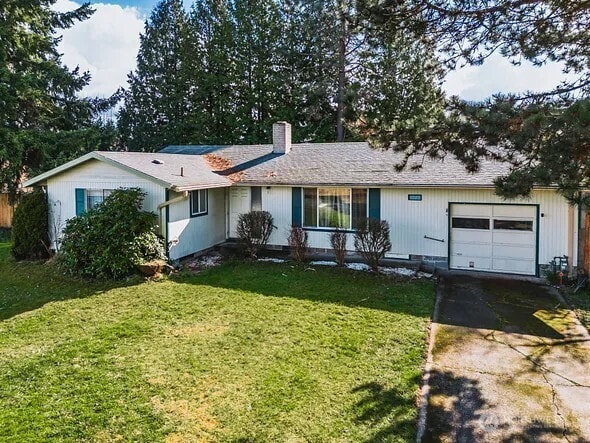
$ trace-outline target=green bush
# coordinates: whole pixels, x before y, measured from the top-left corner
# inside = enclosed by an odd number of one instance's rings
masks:
[[[11,229],[9,228],[0,228],[0,242],[9,242],[11,239]]]
[[[12,255],[17,259],[40,259],[49,257],[48,218],[48,207],[46,195],[42,190],[36,190],[22,196],[15,210],[12,223]]]
[[[140,210],[146,193],[137,188],[114,190],[103,202],[91,210],[68,221],[65,228],[60,253],[60,262],[63,269],[69,274],[88,278],[122,278],[132,273],[137,265],[153,260],[165,259],[164,241],[156,232],[155,214]]]

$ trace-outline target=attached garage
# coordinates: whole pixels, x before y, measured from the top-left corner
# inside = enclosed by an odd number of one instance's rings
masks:
[[[462,269],[530,275],[536,275],[538,266],[538,237],[539,209],[538,205],[451,203],[449,207],[449,227],[450,231],[449,254],[449,266],[453,269]]]

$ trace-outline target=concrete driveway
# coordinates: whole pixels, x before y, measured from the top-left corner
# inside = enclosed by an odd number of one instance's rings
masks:
[[[441,298],[438,321],[435,325],[435,335],[426,428],[423,441],[429,442],[590,442],[590,338],[570,311],[560,304],[553,289],[530,282],[486,276],[452,275],[441,276],[439,288]]]

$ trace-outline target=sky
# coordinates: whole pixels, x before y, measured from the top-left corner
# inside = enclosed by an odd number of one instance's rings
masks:
[[[62,61],[70,68],[80,67],[81,71],[90,71],[93,80],[82,93],[88,96],[109,96],[119,88],[127,86],[127,74],[134,69],[137,52],[139,48],[139,34],[143,31],[144,23],[157,0],[112,0],[110,3],[91,2],[96,11],[91,18],[63,32],[63,37],[58,49],[63,54]],[[526,63],[518,67],[512,65],[505,59],[498,55],[493,55],[483,65],[475,67],[470,66],[450,72],[447,76],[443,87],[448,95],[456,95],[467,100],[482,100],[498,92],[542,91],[557,85],[563,77],[559,64],[551,64],[539,68]],[[81,4],[70,0],[58,0],[53,7],[60,12],[74,9]]]

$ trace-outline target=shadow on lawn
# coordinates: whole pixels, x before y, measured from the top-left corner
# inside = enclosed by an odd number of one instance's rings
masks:
[[[99,294],[114,288],[133,286],[139,281],[94,282],[79,280],[63,276],[52,266],[44,262],[16,262],[10,257],[9,244],[0,244],[0,321],[6,320],[23,313],[33,311],[42,307],[48,303],[83,298]]]
[[[363,397],[355,404],[355,408],[358,412],[356,422],[368,424],[379,429],[365,440],[367,443],[388,441],[393,437],[397,438],[402,437],[407,441],[411,441],[416,431],[416,423],[412,418],[408,418],[408,412],[415,408],[415,399],[402,394],[395,388],[387,389],[381,384],[376,382],[372,382],[357,387],[351,392],[356,393],[362,393]]]
[[[385,276],[378,276],[368,273],[324,266],[313,267],[300,265],[230,261],[220,267],[192,276],[182,276],[177,281],[188,284],[206,285],[226,289],[245,291],[266,296],[290,298],[341,305],[349,307],[361,307],[399,313],[403,313],[422,318],[430,318],[434,304],[434,284],[429,281],[408,282]]]

